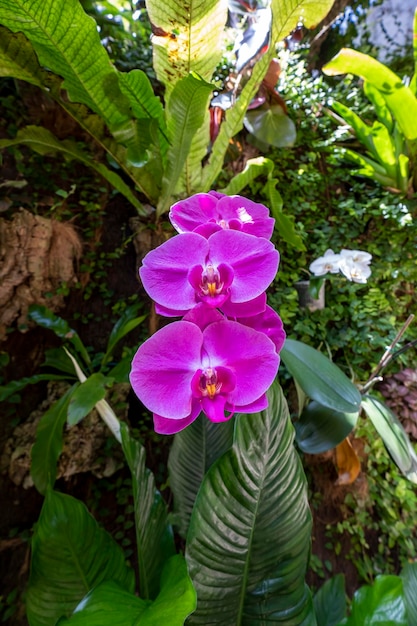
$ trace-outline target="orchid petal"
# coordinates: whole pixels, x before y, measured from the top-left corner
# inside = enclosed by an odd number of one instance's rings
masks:
[[[234,408],[235,412],[244,413],[254,413],[262,411],[268,407],[268,399],[266,394],[262,394],[258,399],[251,403],[244,406],[235,406]],[[227,406],[226,404],[226,410],[229,410]]]
[[[186,233],[179,237],[173,237],[157,248],[148,253],[144,258],[139,273],[145,289],[151,298],[164,307],[174,310],[188,310],[196,304],[195,292],[187,278],[190,267],[204,265],[209,249],[207,240],[196,233]]]
[[[276,348],[277,353],[279,353],[285,343],[286,335],[281,318],[278,315],[270,306],[267,306],[263,314],[247,317],[238,317],[237,321],[267,335],[274,343]]]
[[[191,382],[196,370],[201,367],[201,350],[203,338],[203,334],[197,325],[190,322],[179,321],[162,328],[140,346],[133,360],[130,381],[135,392],[147,408],[152,412],[170,419],[178,419],[188,417],[191,412]]]
[[[230,302],[230,299],[224,302],[221,306],[222,312],[229,317],[236,318],[255,316],[257,316],[265,311],[266,305],[266,293],[264,292],[248,302],[238,303],[234,303]]]
[[[206,397],[201,400],[202,409],[210,421],[218,423],[219,422],[223,422],[228,420],[233,416],[231,415],[225,416],[225,409],[226,399],[223,395],[218,395],[211,399]]]
[[[188,417],[180,419],[175,419],[163,417],[154,413],[153,418],[155,432],[165,435],[171,435],[181,431],[195,421],[201,412],[200,402],[193,402],[192,411]]]
[[[192,309],[184,316],[183,320],[191,322],[197,325],[202,331],[210,324],[216,321],[224,320],[224,316],[216,309],[205,304],[206,303],[201,302]]]

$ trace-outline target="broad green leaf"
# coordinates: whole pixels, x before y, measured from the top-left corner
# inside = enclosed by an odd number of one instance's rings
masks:
[[[70,341],[74,347],[84,360],[86,364],[90,364],[90,358],[79,336],[75,330],[71,329],[68,323],[63,319],[55,314],[48,308],[42,305],[36,305],[34,304],[29,307],[28,317],[42,327],[52,330],[56,335],[62,339]]]
[[[305,246],[300,235],[296,231],[294,221],[282,212],[282,198],[276,187],[278,180],[274,178],[269,178],[266,183],[263,192],[267,196],[271,213],[275,220],[275,230],[279,233],[280,237],[286,241],[290,245],[301,251],[306,250]]]
[[[106,386],[111,384],[114,380],[98,372],[89,376],[85,381],[81,383],[72,395],[68,408],[68,415],[67,420],[70,427],[78,423],[93,410],[94,406],[101,400],[103,400],[106,394]]]
[[[374,626],[378,624],[385,626],[410,626],[411,622],[407,620],[403,594],[403,588],[401,578],[397,576],[385,575],[377,576],[373,585],[363,585],[354,595],[351,607],[351,614],[347,620],[342,623],[348,626]]]
[[[37,427],[35,441],[31,451],[31,468],[30,472],[35,485],[39,492],[44,495],[49,487],[53,488],[56,478],[57,462],[62,451],[63,443],[63,429],[66,422],[68,406],[71,398],[78,386],[77,382],[55,403],[46,412],[41,418]]]
[[[68,380],[68,375],[42,374],[37,374],[30,377],[25,377],[19,380],[15,380],[8,383],[6,385],[0,386],[0,402],[5,401],[16,393],[18,393],[25,388],[28,384],[35,384],[41,381],[64,380]]]
[[[408,436],[400,422],[393,412],[382,402],[373,396],[367,395],[362,398],[362,407],[374,426],[384,443],[393,460],[404,475],[413,483],[417,483],[417,456]]]
[[[318,454],[334,448],[345,439],[355,426],[359,414],[358,412],[352,413],[342,412],[331,409],[313,400],[303,410],[300,417],[294,424],[296,435],[296,440],[298,445],[302,451],[311,454]]]
[[[110,127],[119,125],[129,116],[127,103],[118,86],[116,72],[101,42],[95,21],[84,13],[79,0],[68,0],[58,3],[54,0],[2,0],[0,7],[0,23],[14,32],[23,32],[30,41],[41,65],[64,79],[63,86],[67,91],[71,101],[82,103],[101,116]]]
[[[115,324],[111,332],[107,343],[106,350],[102,360],[102,366],[110,359],[117,344],[120,340],[139,325],[146,319],[146,315],[141,316],[137,316],[137,312],[140,304],[133,304],[126,309]]]
[[[134,573],[126,564],[123,551],[106,531],[101,528],[90,514],[83,503],[70,496],[48,490],[32,541],[32,558],[29,585],[26,598],[28,619],[30,626],[54,626],[61,616],[69,616],[85,595],[94,587],[105,581],[114,581],[120,584],[122,588],[133,593],[134,589]]]
[[[269,159],[261,156],[248,160],[243,171],[234,176],[225,188],[218,190],[222,193],[229,195],[234,195],[239,194],[242,190],[259,176],[264,175],[271,175],[274,168],[274,163]]]
[[[51,155],[57,152],[62,153],[65,158],[69,160],[75,159],[83,163],[96,171],[129,201],[139,212],[144,213],[142,205],[129,187],[117,173],[107,168],[104,164],[100,163],[87,153],[74,141],[69,139],[59,140],[48,130],[42,127],[32,126],[28,126],[18,131],[15,139],[0,139],[0,148],[4,148],[16,145],[27,145],[36,152],[43,155]]]
[[[77,378],[75,370],[71,360],[68,356],[63,347],[47,349],[45,352],[45,359],[41,367],[45,368],[49,368],[56,369],[62,372],[68,374],[67,379]]]
[[[144,600],[125,590],[118,583],[111,581],[106,581],[93,588],[81,601],[75,609],[72,615],[68,618],[63,618],[58,621],[57,626],[138,626],[141,622],[141,618],[148,605],[148,601]]]
[[[323,354],[308,345],[288,338],[281,352],[282,360],[290,373],[309,397],[326,407],[342,412],[351,413],[356,413],[359,409],[361,401],[361,396],[358,390],[342,371]]]
[[[321,626],[337,626],[346,614],[346,604],[345,579],[343,574],[337,574],[325,582],[320,588],[314,596],[313,600],[317,623]]]
[[[403,585],[404,600],[407,612],[409,617],[417,615],[417,561],[406,563],[401,572],[400,575]]]
[[[234,421],[230,420],[223,423],[211,423],[202,413],[190,426],[175,435],[169,456],[168,463],[170,487],[174,497],[174,523],[182,537],[186,536],[192,511],[197,494],[204,476],[215,460],[231,447],[233,440]]]
[[[209,96],[214,87],[193,73],[177,82],[170,98],[167,117],[168,133],[171,144],[167,154],[167,168],[164,175],[162,195],[158,204],[157,214],[160,215],[169,209],[172,196],[175,191],[190,149],[193,138],[202,125],[207,114]]]
[[[414,13],[413,26],[413,39],[412,43],[413,47],[414,69],[414,73],[411,79],[410,84],[410,88],[416,96],[417,94],[417,7]]]
[[[402,83],[401,79],[385,65],[369,56],[349,48],[343,48],[333,59],[322,68],[324,73],[331,76],[348,73],[357,75],[367,81],[380,92],[404,135],[409,139],[417,139],[417,100],[411,89]]]
[[[245,128],[257,139],[263,143],[277,147],[289,147],[293,146],[296,140],[296,130],[294,122],[285,113],[283,109],[280,105],[274,105],[265,109],[261,108],[247,111],[244,121]]]
[[[227,3],[221,0],[206,0],[202,2],[198,0],[147,0],[146,6],[150,20],[153,26],[153,35],[152,40],[154,67],[158,78],[164,85],[166,89],[165,97],[168,104],[173,90],[178,82],[192,72],[199,75],[204,81],[210,81],[214,71],[221,57],[223,35],[227,17]]]
[[[162,574],[161,585],[161,591],[155,601],[151,603],[123,590],[120,586],[113,582],[105,582],[94,589],[83,599],[69,619],[60,620],[59,625],[67,624],[71,626],[160,626],[164,624],[171,626],[183,626],[185,620],[195,608],[196,600],[195,592],[188,574],[184,557],[178,555],[171,558],[167,563]]]
[[[268,393],[269,407],[260,413],[249,415],[239,415],[236,420],[234,445],[208,471],[197,497],[188,533],[186,555],[192,580],[197,592],[197,610],[189,619],[190,624],[225,626],[259,626],[266,623],[313,624],[315,620],[304,621],[311,613],[311,597],[304,580],[309,555],[311,520],[307,499],[306,483],[301,464],[293,446],[293,429],[289,420],[288,409],[279,386],[275,383]]]
[[[162,572],[161,581],[161,590],[154,602],[146,609],[137,625],[140,626],[161,626],[164,624],[171,626],[183,626],[185,620],[195,609],[197,600],[195,591],[188,573],[186,561],[182,555],[175,555],[168,560]]]
[[[243,121],[250,102],[256,94],[263,79],[276,52],[276,43],[282,40],[294,30],[301,21],[306,28],[314,27],[325,17],[333,4],[333,0],[321,0],[314,2],[307,0],[272,0],[271,4],[272,14],[272,23],[270,45],[268,50],[255,65],[252,70],[250,78],[242,90],[235,104],[226,112],[224,121],[221,126],[220,131],[213,145],[208,163],[205,167],[200,191],[208,191],[211,187],[223,168],[224,158],[228,148],[230,139],[238,133],[243,127]]]
[[[0,25],[0,76],[5,77],[10,77],[25,81],[37,86],[42,87],[47,77],[47,72],[40,67],[36,56],[30,43],[22,33],[13,33]]]
[[[154,598],[158,595],[161,574],[165,563],[176,552],[174,544],[172,527],[168,522],[167,506],[155,486],[154,476],[145,465],[145,449],[140,443],[131,437],[126,424],[121,424],[122,444],[123,450],[132,475],[138,559],[140,596],[145,599]]]

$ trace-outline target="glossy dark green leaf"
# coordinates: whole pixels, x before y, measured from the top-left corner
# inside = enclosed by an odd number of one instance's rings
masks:
[[[102,366],[110,359],[117,344],[123,337],[133,330],[144,321],[147,315],[137,316],[139,304],[133,304],[125,310],[112,329],[107,345],[105,354],[102,360]]]
[[[45,359],[43,363],[42,362],[42,367],[55,369],[67,374],[68,374],[67,378],[69,379],[73,378],[78,379],[72,362],[68,355],[62,347],[57,348],[52,348],[45,351]]]
[[[402,570],[400,575],[403,583],[403,587],[404,599],[408,617],[417,616],[417,561],[406,563]]]
[[[31,451],[31,475],[35,485],[40,493],[45,494],[48,487],[53,487],[56,477],[56,470],[57,462],[62,451],[63,443],[63,429],[66,422],[69,402],[79,383],[76,383],[55,403],[48,410],[41,418],[37,426],[35,442]]]
[[[231,447],[233,440],[234,421],[230,420],[226,422],[216,424],[209,421],[202,413],[190,426],[175,435],[169,456],[168,463],[170,486],[174,499],[174,524],[184,538],[188,529],[190,519],[196,496],[204,476],[215,460]]]
[[[413,483],[417,483],[417,456],[407,434],[402,425],[396,416],[385,404],[373,396],[368,395],[363,397],[362,406],[384,443],[393,460],[404,475]]]
[[[303,410],[300,417],[294,424],[296,435],[296,440],[298,445],[302,451],[311,454],[318,454],[334,448],[345,439],[355,426],[359,413],[347,413],[328,408],[315,401],[311,401]]]
[[[182,555],[175,555],[169,559],[164,567],[161,578],[161,590],[154,602],[148,607],[141,617],[138,626],[183,626],[186,618],[195,610],[197,599],[195,591],[188,573],[186,561]]]
[[[195,608],[196,602],[196,595],[189,577],[185,561],[183,556],[178,555],[171,558],[167,563],[162,574],[161,583],[161,591],[154,603],[144,600],[124,590],[114,582],[105,582],[94,589],[83,599],[69,619],[60,620],[58,625],[79,626],[160,626],[164,623],[168,626],[183,626],[185,620]]]
[[[56,315],[48,308],[42,305],[30,305],[28,315],[28,317],[42,327],[52,330],[57,336],[65,340],[69,340],[87,364],[90,364],[90,358],[79,336],[75,330],[71,329],[68,323],[63,319]]]
[[[168,516],[166,504],[155,486],[154,476],[145,465],[145,449],[140,443],[131,437],[126,424],[121,424],[122,444],[124,453],[132,475],[138,558],[140,596],[145,599],[154,598],[158,595],[161,574],[166,561],[176,553],[172,528],[168,520]]]
[[[411,626],[407,618],[403,595],[403,588],[401,578],[397,576],[382,576],[377,576],[373,585],[364,585],[355,593],[352,601],[351,614],[346,621],[342,622],[347,626],[375,626],[380,624],[382,626]]]
[[[281,352],[282,359],[288,370],[304,391],[307,396],[325,406],[343,412],[354,413],[359,410],[361,396],[358,390],[339,368],[323,354],[308,345],[298,341],[288,339]]]
[[[301,464],[293,445],[293,429],[289,419],[288,409],[279,386],[275,383],[268,392],[269,407],[260,413],[249,415],[239,415],[236,420],[234,445],[208,471],[198,494],[191,520],[187,540],[186,556],[192,581],[197,591],[197,609],[190,619],[190,624],[225,626],[259,626],[267,623],[314,624],[311,596],[304,580],[309,555],[311,520],[307,499],[306,483]]]
[[[319,626],[337,626],[341,620],[346,616],[346,603],[345,580],[343,574],[338,574],[325,582],[320,588],[314,596],[313,601],[317,622]]]
[[[113,379],[115,383],[129,383],[129,376],[131,369],[132,360],[137,348],[124,349],[124,357],[118,361],[115,366],[111,368],[108,372],[108,377]]]
[[[85,595],[94,587],[105,581],[114,581],[120,584],[122,588],[132,593],[134,589],[134,572],[126,564],[123,551],[106,531],[101,528],[90,514],[83,503],[70,496],[48,490],[32,542],[32,555],[31,570],[27,598],[27,613],[30,626],[55,626],[57,620],[62,616],[69,616]]]
[[[84,418],[94,407],[100,400],[104,399],[106,392],[106,386],[112,383],[113,379],[105,376],[99,372],[97,372],[88,377],[84,382],[82,382],[72,396],[68,408],[68,424],[71,426],[76,424]]]
[[[58,626],[136,626],[141,623],[140,619],[149,604],[148,601],[144,600],[125,590],[116,583],[112,581],[106,581],[94,588],[86,595],[75,609],[71,617],[59,619]]]

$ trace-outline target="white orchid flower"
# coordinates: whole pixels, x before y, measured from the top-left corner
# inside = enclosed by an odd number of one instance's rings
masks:
[[[372,254],[360,250],[356,250],[342,249],[339,255],[344,258],[348,258],[352,259],[355,263],[359,263],[368,264],[372,261]]]
[[[367,280],[371,274],[371,270],[369,266],[369,262],[360,262],[356,261],[351,257],[346,255],[341,258],[339,266],[340,270],[345,277],[349,280],[354,282],[363,284],[367,282]]]
[[[339,272],[339,265],[341,258],[339,254],[335,254],[332,249],[327,249],[323,256],[313,261],[309,267],[310,272],[316,276],[322,276],[328,273],[335,273]]]

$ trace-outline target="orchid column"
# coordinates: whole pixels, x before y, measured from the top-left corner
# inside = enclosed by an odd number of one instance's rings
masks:
[[[202,411],[213,423],[230,419],[235,412],[254,413],[267,408],[266,392],[276,376],[279,364],[279,352],[286,338],[280,318],[266,303],[265,291],[275,277],[279,262],[279,253],[270,241],[274,224],[267,207],[238,196],[229,197],[215,192],[195,195],[171,207],[170,220],[179,234],[149,253],[144,259],[140,274],[145,289],[156,304],[156,311],[163,316],[183,318],[166,326],[141,345],[133,360],[130,380],[135,392],[147,408],[153,412],[155,430],[162,434],[173,434],[191,424]]]

